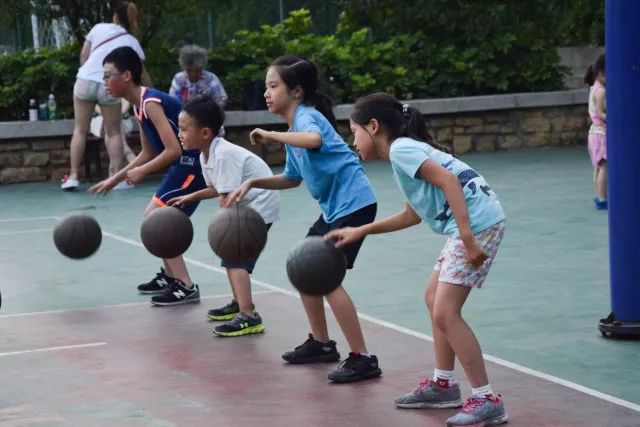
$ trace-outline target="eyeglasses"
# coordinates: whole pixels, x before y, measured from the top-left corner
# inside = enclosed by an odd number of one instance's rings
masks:
[[[121,74],[123,73],[117,72],[113,73],[105,73],[103,76],[103,81],[108,81],[111,77],[116,76]]]

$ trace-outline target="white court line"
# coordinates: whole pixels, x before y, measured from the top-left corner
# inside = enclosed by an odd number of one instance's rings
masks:
[[[0,353],[0,357],[32,353],[41,352],[52,351],[69,350],[74,349],[94,347],[107,345],[107,342],[97,342],[93,343],[81,344],[74,345],[62,346],[45,348],[26,350]]]
[[[36,217],[16,218],[12,218],[0,219],[0,223],[7,222],[31,221],[48,220],[54,219],[58,219],[61,217],[51,216],[43,216],[41,217]]]
[[[591,396],[640,412],[640,405],[612,396],[567,380],[539,371],[487,354],[483,354],[485,359],[501,366],[567,387]],[[433,342],[433,337],[371,316],[358,312],[359,317],[370,322],[423,340]],[[275,292],[298,298],[299,298],[298,292],[287,290],[252,278],[251,282]],[[103,231],[103,235],[130,245],[144,248],[143,243],[128,238],[111,233]],[[212,266],[202,262],[186,257],[184,257],[185,261],[191,264],[222,274],[226,275],[226,270]]]
[[[71,309],[54,310],[37,312],[31,312],[0,315],[0,319],[22,317],[68,313],[106,308],[116,308],[147,305],[151,305],[149,301],[140,302],[104,305]],[[226,298],[233,297],[233,294],[229,293],[230,294],[218,294],[201,297],[200,300],[204,300],[220,298]],[[271,291],[258,291],[251,293],[255,295],[274,293]]]
[[[46,232],[50,232],[54,230],[52,229],[33,229],[29,230],[25,230],[6,232],[0,232],[0,235],[11,235],[26,234],[31,233]]]

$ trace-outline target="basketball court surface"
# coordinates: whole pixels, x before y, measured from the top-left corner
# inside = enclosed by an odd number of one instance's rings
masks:
[[[131,190],[98,197],[84,192],[62,193],[54,182],[0,187],[0,265],[2,301],[0,326],[0,426],[441,426],[456,410],[396,410],[392,398],[413,389],[422,377],[433,373],[433,350],[423,294],[427,278],[445,239],[421,225],[395,234],[367,237],[353,271],[348,272],[345,286],[357,306],[369,350],[378,356],[383,375],[378,379],[352,384],[330,384],[326,377],[335,364],[287,366],[279,356],[305,340],[309,329],[301,303],[286,277],[285,260],[290,248],[302,238],[320,211],[303,186],[281,192],[281,220],[272,227],[267,245],[253,275],[254,300],[267,328],[264,334],[231,338],[215,337],[210,329],[217,324],[206,320],[206,310],[230,302],[228,279],[207,244],[207,224],[218,208],[217,200],[204,201],[193,216],[195,239],[186,256],[191,275],[202,291],[202,303],[171,307],[151,307],[146,296],[138,295],[134,286],[153,277],[161,264],[141,246],[139,232],[143,211],[157,183],[155,178]],[[483,289],[473,291],[463,311],[483,347],[492,386],[503,395],[512,426],[640,426],[640,342],[603,339],[597,331],[597,320],[610,312],[606,213],[592,209],[591,167],[584,147],[469,155],[462,158],[487,178],[505,207],[508,228],[496,261]],[[58,218],[75,210],[94,215],[103,229],[103,242],[96,255],[77,262],[60,256],[53,245],[52,232]],[[397,211],[404,203],[386,163],[364,163],[379,200],[378,219]],[[328,309],[331,334],[344,358],[349,350]],[[471,391],[462,371],[457,367],[465,397]]]

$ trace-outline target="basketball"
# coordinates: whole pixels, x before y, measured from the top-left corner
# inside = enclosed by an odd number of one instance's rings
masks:
[[[141,239],[146,249],[152,254],[160,258],[169,259],[183,255],[192,243],[194,233],[191,221],[187,215],[179,209],[174,207],[161,207],[150,212],[144,220],[141,227]]]
[[[233,207],[221,209],[213,218],[208,229],[208,238],[210,246],[216,255],[226,262],[242,262],[254,260],[265,247],[267,239],[267,227],[262,217],[253,209],[236,203]]]
[[[53,236],[54,243],[59,252],[68,257],[74,259],[83,259],[88,257],[95,253],[101,244],[102,238],[102,234],[100,226],[92,216],[85,214],[71,214],[66,216],[58,223],[54,229]]]
[[[291,250],[286,263],[287,274],[294,287],[303,294],[319,296],[331,293],[342,283],[346,273],[347,261],[342,251],[338,249],[330,242],[326,241],[320,236],[306,237]]]

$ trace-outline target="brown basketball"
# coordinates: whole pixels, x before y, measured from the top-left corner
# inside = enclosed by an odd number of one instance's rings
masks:
[[[267,239],[267,227],[262,217],[254,209],[236,204],[229,208],[222,208],[213,218],[208,229],[208,237],[209,243],[214,253],[227,262],[243,262],[255,259],[265,247]]]
[[[88,257],[95,253],[100,246],[102,239],[102,234],[100,226],[92,216],[85,214],[70,214],[62,219],[56,226],[53,233],[54,244],[61,253],[66,256],[73,259],[83,259]]]
[[[146,249],[152,254],[160,258],[167,259],[178,257],[186,252],[192,242],[194,233],[191,221],[187,215],[179,209],[174,207],[161,207],[150,212],[144,220],[141,227],[141,239]]]

